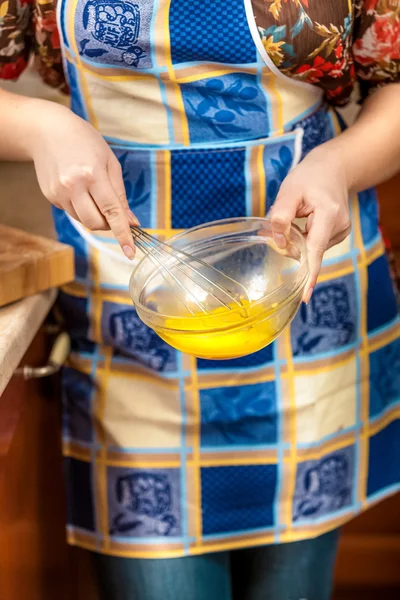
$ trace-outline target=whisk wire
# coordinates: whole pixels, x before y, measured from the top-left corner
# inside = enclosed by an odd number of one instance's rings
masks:
[[[148,240],[148,242],[160,247],[171,255],[173,259],[180,262],[184,267],[188,268],[194,272],[208,283],[220,291],[220,292],[225,294],[239,306],[242,306],[242,302],[237,299],[233,291],[222,287],[217,282],[210,279],[198,270],[191,267],[180,257],[182,256],[187,260],[194,262],[209,270],[212,270],[217,276],[221,276],[223,274],[218,269],[198,258],[180,249],[176,249],[164,242],[152,236],[145,231],[139,228],[135,228],[139,230],[140,234]],[[224,279],[233,283],[237,283],[224,274]],[[209,293],[209,290],[200,284],[197,285]],[[220,300],[225,306],[229,308],[229,306]]]
[[[206,314],[212,314],[209,310],[201,304],[195,296],[161,261],[162,260],[156,258],[153,253],[160,253],[157,248],[153,248],[150,252],[138,236],[135,240],[138,248],[150,258],[158,270],[163,269],[167,272],[161,273],[165,281],[170,289],[192,315],[195,314],[189,306],[185,302],[182,297],[177,292],[175,288],[169,283],[168,277],[171,277],[179,287],[183,289],[193,300],[200,310]],[[179,270],[182,270],[178,267]]]
[[[169,287],[189,311],[194,314],[190,307],[186,303],[167,278],[173,279],[177,286],[186,293],[203,313],[211,314],[210,310],[204,305],[179,277],[172,272],[172,268],[180,272],[188,279],[195,282],[196,286],[212,297],[217,303],[228,309],[232,308],[232,303],[239,307],[244,307],[238,294],[233,292],[229,287],[220,285],[217,281],[212,279],[190,263],[194,263],[207,272],[211,270],[215,277],[223,278],[229,284],[238,286],[239,284],[209,264],[183,250],[174,248],[167,243],[159,240],[137,226],[132,226],[131,231],[138,248],[149,257],[160,272]],[[221,295],[215,294],[216,289]],[[222,294],[227,300],[221,298]]]
[[[182,259],[180,258],[179,254],[183,254],[186,258],[202,264],[208,268],[212,268],[211,266],[186,253],[174,249],[170,246],[154,238],[154,242],[159,242],[159,245],[163,247],[163,251],[158,248],[156,243],[151,246],[151,250],[164,258],[163,252],[165,251],[167,255],[167,259],[171,258],[171,264],[174,262],[179,264],[175,264],[174,267],[187,278],[193,280],[193,273],[199,276],[223,293],[227,294],[229,293],[216,283],[212,281],[203,274],[189,265]],[[195,302],[204,312],[212,313],[200,304],[193,292],[184,285],[181,281],[177,279],[169,269],[169,265],[162,263],[160,258],[160,263],[181,287],[193,298]],[[209,295],[210,290],[196,280],[195,281],[196,285]],[[141,231],[136,239],[142,241],[144,236],[149,235]],[[219,302],[229,309],[232,307],[219,297]],[[235,300],[240,307],[241,303],[230,293],[233,300]],[[148,236],[149,243],[153,241],[152,236]],[[190,275],[187,274],[184,269],[190,270]],[[144,247],[142,242],[142,248]]]

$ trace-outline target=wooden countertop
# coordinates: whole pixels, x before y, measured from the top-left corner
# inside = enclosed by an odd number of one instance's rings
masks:
[[[45,292],[29,297],[0,309],[0,396],[10,380],[14,372],[30,345],[35,335],[46,317],[56,298],[56,290],[52,289]]]
[[[23,163],[0,163],[0,223],[22,229],[26,231],[54,239],[55,237],[49,204],[40,192],[32,165]],[[50,290],[30,297],[0,309],[0,396],[7,385],[14,371],[18,365],[53,304],[56,296],[56,290]]]

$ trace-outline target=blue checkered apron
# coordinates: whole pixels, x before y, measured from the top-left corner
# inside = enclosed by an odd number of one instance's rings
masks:
[[[129,298],[127,286],[131,270],[110,233],[94,234],[75,226],[61,210],[54,211],[59,238],[76,249],[76,281],[61,290],[59,305],[72,338],[72,355],[63,380],[63,438],[68,490],[68,540],[73,544],[117,556],[170,557],[311,538],[337,527],[377,501],[400,488],[400,372],[399,315],[379,228],[375,190],[368,190],[351,198],[352,236],[328,252],[311,303],[301,307],[293,323],[276,342],[252,355],[231,361],[196,360],[171,348],[140,321]],[[100,131],[121,162],[129,204],[145,228],[162,239],[205,221],[246,215],[263,216],[271,206],[288,171],[312,148],[340,133],[343,125],[337,115],[323,104],[319,91],[307,84],[295,84],[262,61],[253,38],[255,25],[248,22],[243,0],[232,0],[224,15],[216,0],[60,0],[58,17],[62,38],[64,63],[72,94],[72,109]]]

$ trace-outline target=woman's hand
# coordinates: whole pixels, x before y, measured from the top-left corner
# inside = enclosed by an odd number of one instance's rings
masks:
[[[296,217],[307,217],[307,243],[309,252],[310,278],[305,290],[304,301],[308,302],[316,283],[324,252],[330,247],[342,241],[350,232],[348,197],[350,193],[357,193],[388,179],[400,170],[400,113],[398,109],[400,101],[400,83],[393,83],[374,92],[366,101],[356,122],[340,135],[316,148],[290,173],[283,183],[271,213],[276,242],[282,247],[286,246],[285,238],[291,221]]]
[[[46,198],[55,206],[63,209],[72,217],[91,230],[102,230],[111,229],[126,255],[130,259],[134,257],[135,249],[129,224],[137,224],[136,217],[129,211],[122,175],[121,167],[117,159],[100,134],[89,124],[75,115],[68,109],[55,104],[46,103],[46,114],[34,115],[37,120],[36,135],[29,140],[31,157],[34,162],[40,187]]]
[[[282,249],[286,247],[291,223],[296,218],[307,218],[305,235],[308,249],[310,276],[304,292],[303,301],[308,303],[315,287],[325,251],[329,248],[341,242],[349,235],[351,228],[348,200],[349,192],[345,172],[335,152],[331,152],[329,142],[315,149],[297,166],[289,174],[283,182],[275,202],[270,212],[271,223],[275,242]]]

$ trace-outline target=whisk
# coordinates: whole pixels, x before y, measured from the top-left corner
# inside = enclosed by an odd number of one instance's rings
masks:
[[[213,266],[190,254],[180,249],[176,249],[167,243],[161,241],[137,226],[132,226],[131,230],[136,245],[153,263],[170,289],[189,312],[193,315],[197,313],[210,314],[217,308],[224,307],[230,310],[238,308],[245,308],[245,304],[248,299],[248,295],[246,289],[236,281],[232,279]],[[197,306],[197,310],[193,310],[193,305]]]

